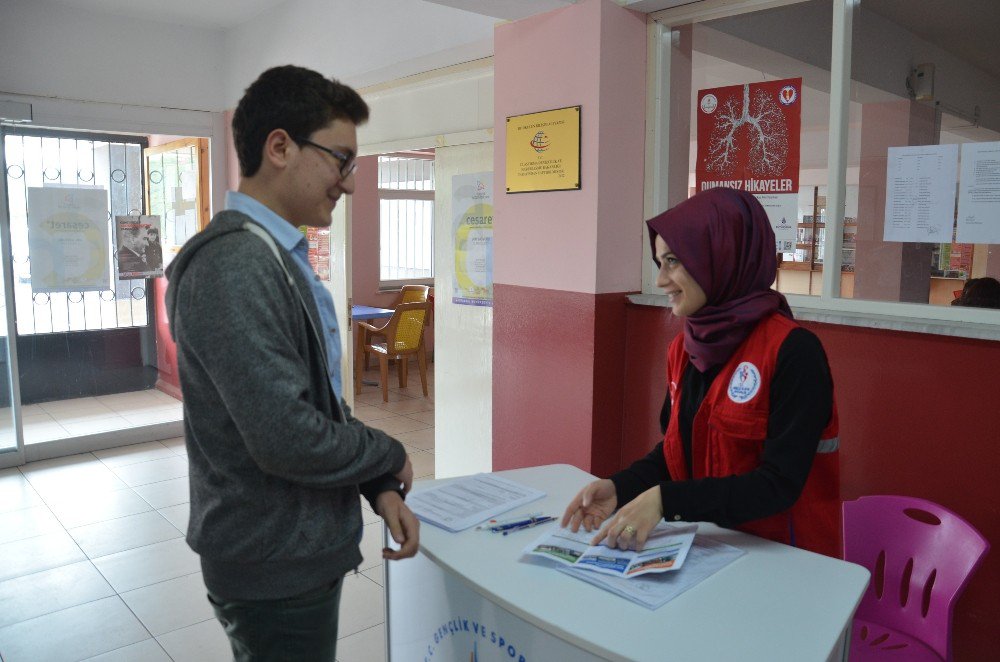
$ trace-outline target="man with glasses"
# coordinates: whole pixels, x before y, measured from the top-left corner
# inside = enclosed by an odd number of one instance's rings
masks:
[[[401,443],[355,419],[342,399],[341,340],[332,297],[309,267],[306,241],[298,226],[327,227],[340,196],[354,192],[356,126],[368,119],[368,106],[353,89],[304,68],[285,66],[267,70],[246,91],[233,116],[233,134],[242,176],[238,191],[228,193],[226,207],[205,230],[189,240],[169,267],[167,304],[172,333],[177,342],[191,493],[187,543],[199,554],[210,603],[227,634],[236,660],[334,661],[340,593],[344,574],[362,562],[358,547],[362,530],[359,491],[386,522],[400,550],[383,549],[384,559],[413,557],[418,546],[418,522],[402,500],[412,481],[411,463]]]

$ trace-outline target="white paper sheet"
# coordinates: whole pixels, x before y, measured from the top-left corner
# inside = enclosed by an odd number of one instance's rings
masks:
[[[798,193],[774,194],[753,194],[765,210],[775,235],[776,245],[776,252],[791,252],[795,250],[796,233],[798,218]]]
[[[958,169],[958,145],[941,145],[888,147],[884,236],[883,241],[937,243],[950,243],[952,238]]]
[[[545,493],[492,474],[479,474],[458,479],[438,487],[412,492],[407,496],[407,505],[420,520],[453,532],[464,530],[495,516],[543,497]]]
[[[961,145],[961,168],[959,190],[957,241],[961,243],[1000,243],[1000,141],[987,143],[967,143]]]
[[[682,570],[677,572],[653,574],[632,578],[615,577],[569,566],[556,566],[558,570],[650,609],[655,610],[716,573],[745,554],[743,550],[701,535],[696,535]]]

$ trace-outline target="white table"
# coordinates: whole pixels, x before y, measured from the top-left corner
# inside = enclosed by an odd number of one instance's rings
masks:
[[[661,608],[652,611],[550,568],[519,562],[521,549],[544,531],[538,527],[503,536],[470,529],[456,534],[422,523],[420,553],[414,559],[386,564],[387,638],[392,662],[469,660],[474,653],[479,661],[546,662],[550,660],[759,660],[763,662],[845,659],[850,622],[868,582],[869,572],[863,567],[701,522],[699,532],[745,550],[747,554]],[[574,494],[594,477],[566,464],[498,472],[513,480],[546,491],[546,497],[513,512],[537,511],[560,516]],[[418,482],[418,487],[441,484],[443,480]]]

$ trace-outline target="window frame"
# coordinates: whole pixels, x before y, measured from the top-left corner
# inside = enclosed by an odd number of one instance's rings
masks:
[[[434,251],[435,233],[435,225],[433,204],[436,198],[436,178],[431,178],[435,188],[426,189],[394,188],[382,188],[380,178],[377,182],[376,189],[379,206],[379,270],[378,291],[381,293],[397,291],[404,285],[413,284],[433,286],[435,281],[436,263]],[[382,279],[381,268],[382,241],[381,226],[382,222],[381,213],[382,202],[387,200],[414,200],[432,203],[432,217],[430,225],[431,239],[431,276],[423,278],[389,279]],[[387,153],[378,155],[379,158],[386,157],[391,157],[419,159],[415,154]],[[421,159],[428,161],[433,165],[434,161],[433,154],[428,154],[428,158]],[[382,163],[377,163],[376,167],[380,167]]]
[[[859,0],[832,0],[832,44],[830,78],[830,103],[826,235],[823,258],[823,268],[821,293],[817,296],[793,294],[785,295],[798,319],[834,324],[993,340],[1000,340],[1000,311],[985,309],[899,302],[841,298],[840,285],[846,189],[853,16]],[[649,218],[666,209],[668,196],[666,175],[669,171],[670,81],[672,28],[807,1],[803,0],[705,0],[693,4],[650,14],[647,25],[647,118],[645,215]],[[656,270],[648,256],[648,230],[643,223],[642,261],[642,294],[630,298],[635,303],[666,306],[666,302],[655,286]]]

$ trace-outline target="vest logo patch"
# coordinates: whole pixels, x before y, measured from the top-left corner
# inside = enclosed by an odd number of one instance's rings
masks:
[[[761,376],[757,367],[749,362],[743,362],[738,365],[731,379],[728,389],[728,397],[734,402],[740,404],[748,402],[756,396],[760,389],[761,383]]]

